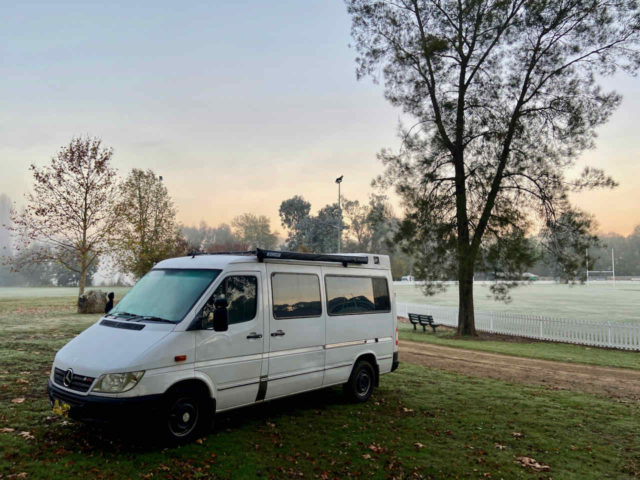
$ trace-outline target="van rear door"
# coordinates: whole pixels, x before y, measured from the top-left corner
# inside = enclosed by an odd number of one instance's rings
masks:
[[[269,318],[268,335],[269,348],[268,385],[265,399],[269,399],[322,386],[325,357],[324,345],[325,341],[325,318],[322,301],[320,268],[310,266],[276,264],[267,264],[267,275],[271,293],[270,311],[265,315]]]

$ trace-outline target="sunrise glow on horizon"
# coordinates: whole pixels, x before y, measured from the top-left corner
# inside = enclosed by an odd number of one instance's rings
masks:
[[[28,164],[43,165],[75,135],[96,135],[115,150],[113,164],[123,176],[132,168],[151,169],[162,176],[176,204],[179,221],[187,225],[231,223],[232,218],[245,212],[269,216],[272,229],[285,236],[277,214],[281,201],[299,194],[311,202],[313,212],[337,200],[336,176],[343,175],[342,194],[347,198],[366,202],[372,191],[371,180],[384,169],[375,156],[383,148],[398,149],[397,127],[403,115],[383,98],[383,86],[355,79],[354,51],[350,47],[350,22],[342,2],[309,1],[273,4],[224,2],[208,5],[173,5],[167,2],[152,7],[85,4],[69,7],[17,4],[6,8],[5,28],[0,33],[4,58],[1,83],[3,95],[0,192],[7,194],[19,207],[31,181]],[[605,89],[615,89],[624,96],[622,106],[599,132],[596,149],[585,153],[578,164],[603,168],[621,184],[616,190],[587,192],[573,197],[578,206],[596,216],[600,232],[627,235],[640,223],[640,138],[635,118],[640,108],[640,86],[637,79],[620,74],[604,83]],[[403,214],[398,203],[393,200],[396,216]]]

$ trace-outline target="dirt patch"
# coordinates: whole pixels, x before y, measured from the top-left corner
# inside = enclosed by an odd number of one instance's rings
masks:
[[[563,389],[599,395],[624,401],[640,401],[640,371],[620,368],[594,366],[541,360],[447,347],[420,342],[400,341],[400,361],[412,363],[473,376],[492,378],[505,381],[545,386],[551,389]]]

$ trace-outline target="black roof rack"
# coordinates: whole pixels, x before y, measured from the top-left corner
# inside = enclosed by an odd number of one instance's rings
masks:
[[[257,256],[259,263],[269,259],[288,260],[294,260],[341,263],[345,267],[349,264],[369,264],[369,256],[355,255],[326,254],[306,253],[269,250],[259,249],[252,251],[207,252],[192,252],[187,255],[193,257],[201,255],[238,255]]]
[[[191,256],[192,258],[196,256],[205,255],[237,255],[254,256],[258,253],[254,250],[252,251],[229,251],[213,252],[209,252],[193,251],[188,253],[187,256]]]
[[[297,260],[310,261],[342,263],[345,267],[349,264],[368,264],[369,260],[368,256],[345,255],[333,254],[327,254],[305,253],[267,250],[257,249],[256,255],[259,261],[262,262],[266,259]]]

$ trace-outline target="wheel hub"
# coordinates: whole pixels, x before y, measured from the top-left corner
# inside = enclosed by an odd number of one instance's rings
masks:
[[[169,412],[169,416],[168,420],[169,428],[173,435],[180,437],[190,434],[196,426],[198,417],[198,409],[196,404],[192,399],[186,398],[178,399],[172,406]]]
[[[358,375],[356,382],[357,394],[363,395],[367,393],[371,385],[371,378],[367,371],[361,371]]]

